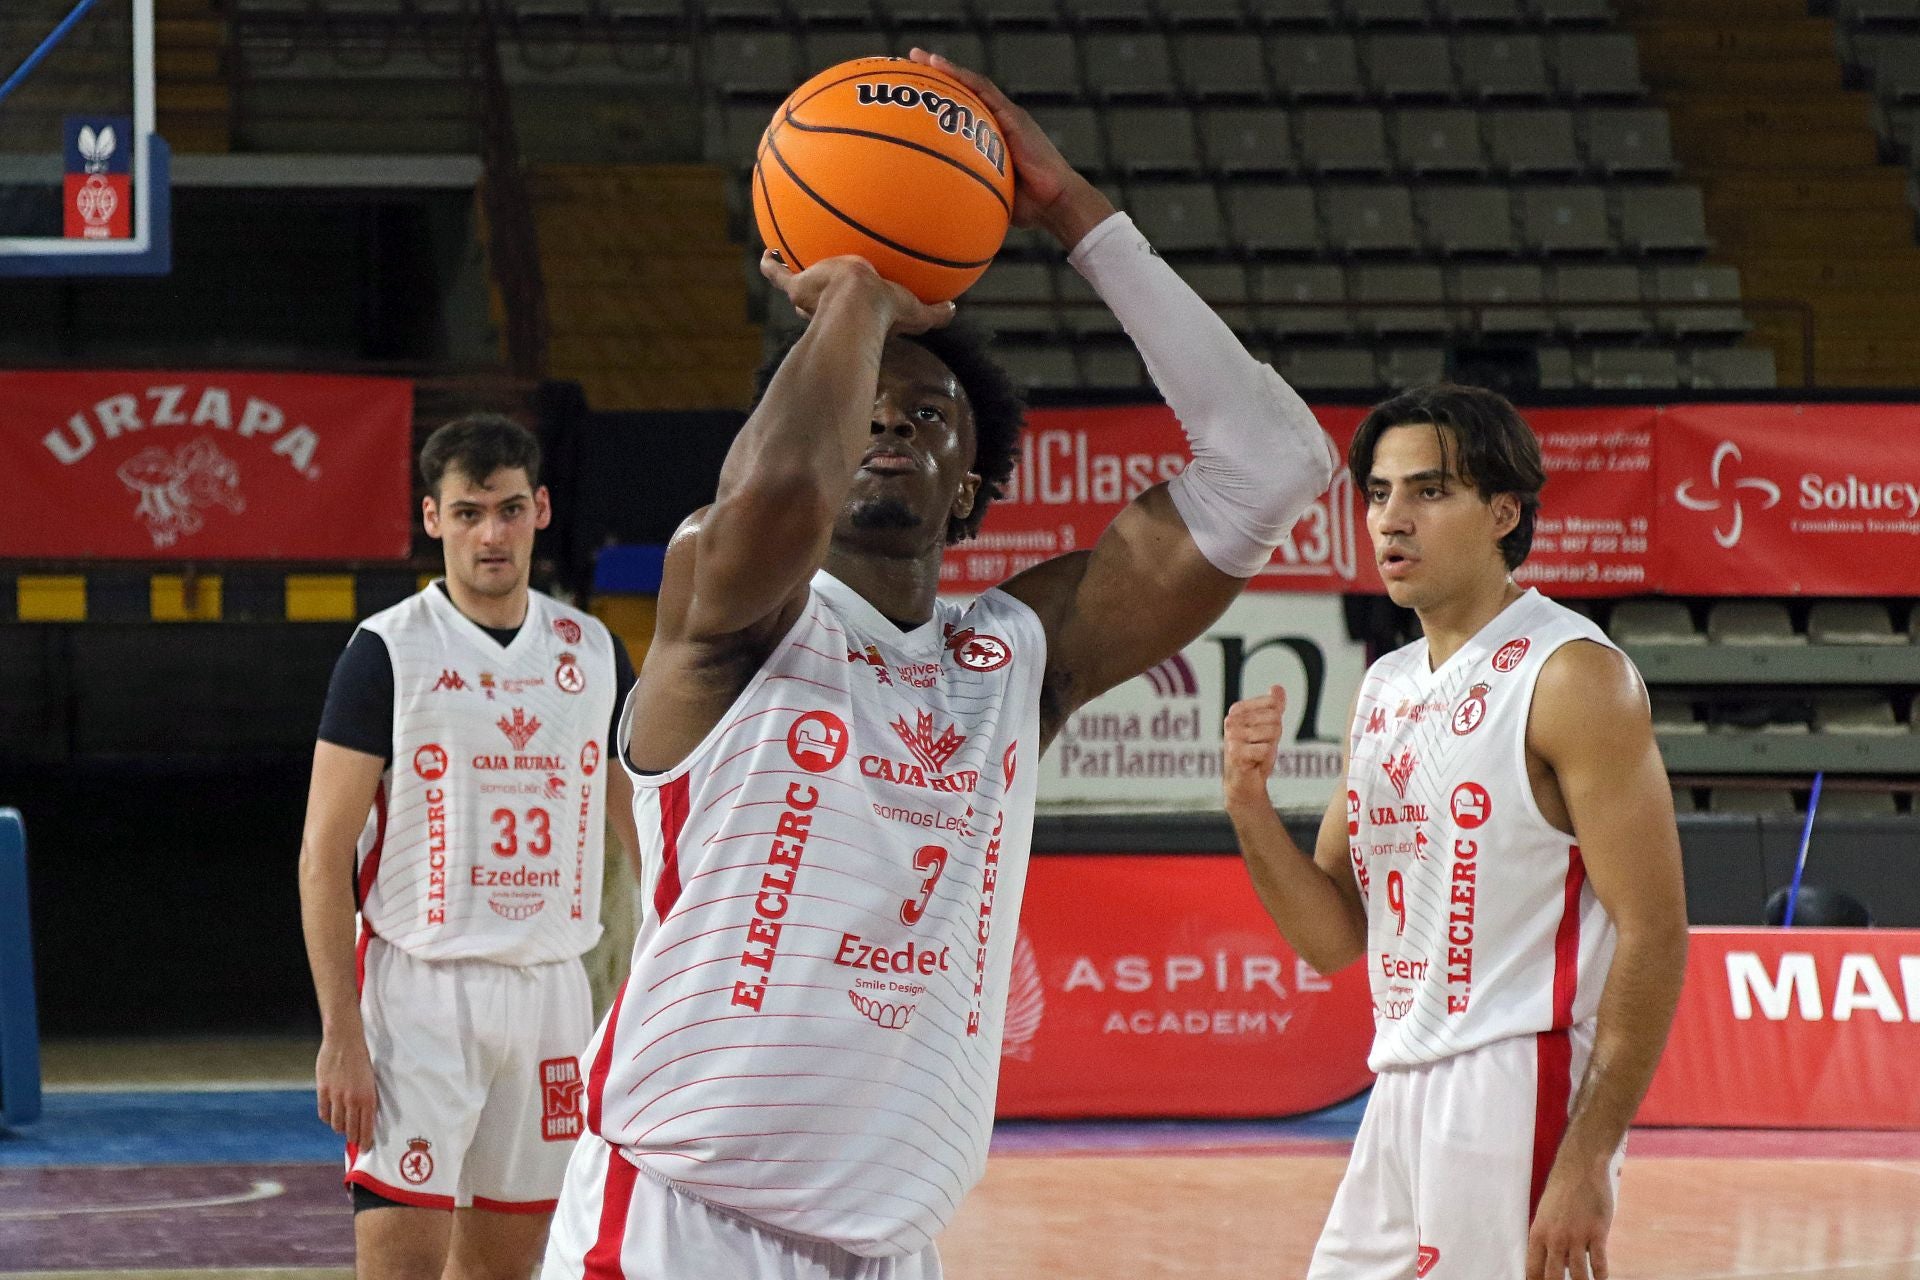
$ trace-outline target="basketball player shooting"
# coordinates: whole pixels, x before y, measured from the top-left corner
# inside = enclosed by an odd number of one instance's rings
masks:
[[[1417,612],[1425,637],[1372,664],[1350,719],[1348,787],[1329,804],[1311,860],[1293,844],[1267,798],[1284,712],[1282,690],[1235,704],[1226,720],[1225,797],[1255,888],[1289,944],[1323,974],[1365,957],[1377,1030],[1368,1064],[1379,1075],[1308,1280],[1606,1280],[1608,1237],[1626,1132],[1654,1074],[1679,995],[1688,944],[1677,829],[1643,683],[1633,665],[1590,621],[1511,580],[1529,550],[1544,476],[1536,438],[1505,399],[1484,390],[1436,385],[1379,404],[1361,425],[1348,456],[1349,473],[1366,497],[1371,543],[1390,599]]]
[[[829,258],[797,273],[770,259],[763,270],[810,322],[777,367],[728,455],[713,504],[685,522],[668,549],[654,640],[621,727],[635,788],[646,906],[629,981],[588,1049],[588,1129],[569,1168],[543,1271],[548,1280],[578,1277],[799,1277],[921,1280],[941,1273],[934,1240],[984,1170],[1040,755],[1076,707],[1179,650],[1219,616],[1331,477],[1330,445],[1300,398],[1238,341],[1113,208],[986,79],[934,59],[984,98],[1001,124],[1019,176],[1014,220],[1049,231],[1122,321],[1188,436],[1194,457],[1181,476],[1134,498],[1092,547],[1044,562],[964,606],[936,598],[944,548],[973,534],[1013,468],[1021,411],[1007,380],[943,305],[925,305],[856,258]]]

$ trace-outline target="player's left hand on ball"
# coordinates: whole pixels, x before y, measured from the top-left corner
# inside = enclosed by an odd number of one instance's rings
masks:
[[[1273,770],[1282,733],[1285,702],[1285,688],[1274,684],[1267,693],[1238,701],[1230,709],[1224,725],[1222,753],[1223,763],[1223,787],[1228,806],[1268,806],[1267,781]]]
[[[1110,201],[1077,172],[1039,125],[987,77],[922,48],[914,48],[909,55],[912,60],[953,76],[974,93],[991,111],[1005,139],[1014,165],[1016,188],[1012,220],[1015,226],[1054,226],[1069,204],[1085,204],[1086,210],[1080,221],[1091,221],[1078,229],[1080,234],[1114,211]]]
[[[1547,1183],[1529,1233],[1526,1279],[1535,1280],[1608,1280],[1607,1239],[1613,1214],[1613,1196],[1610,1172],[1604,1163],[1595,1171],[1555,1165]]]
[[[865,258],[847,256],[824,259],[796,273],[774,250],[763,251],[760,267],[763,277],[788,297],[799,314],[810,322],[829,291],[839,288],[864,289],[890,311],[889,334],[917,334],[942,327],[952,321],[956,309],[952,302],[924,303],[903,286],[883,278]]]

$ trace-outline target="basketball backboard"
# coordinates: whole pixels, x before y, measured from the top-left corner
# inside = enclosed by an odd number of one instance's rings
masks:
[[[153,0],[5,0],[0,5],[0,191],[0,276],[155,275],[170,269],[169,152],[155,132]]]

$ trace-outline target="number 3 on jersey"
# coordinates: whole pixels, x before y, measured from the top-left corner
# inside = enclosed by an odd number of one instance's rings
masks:
[[[936,845],[928,845],[920,848],[914,855],[913,863],[914,869],[927,873],[917,898],[902,901],[899,914],[902,923],[910,927],[916,926],[923,917],[933,892],[943,872],[948,855],[943,847]]]
[[[498,826],[497,837],[492,846],[492,852],[501,857],[511,857],[520,851],[520,821],[514,811],[504,807],[495,810],[490,819]],[[526,811],[524,823],[531,831],[524,850],[532,856],[544,856],[551,852],[550,816],[544,808],[535,807]]]

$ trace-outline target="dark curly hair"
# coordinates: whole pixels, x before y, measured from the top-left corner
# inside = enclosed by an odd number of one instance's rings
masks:
[[[1364,493],[1379,438],[1392,427],[1425,423],[1435,428],[1446,465],[1476,490],[1484,501],[1504,492],[1514,494],[1521,508],[1518,524],[1499,543],[1508,570],[1519,567],[1530,551],[1541,491],[1547,481],[1537,437],[1508,400],[1490,390],[1442,382],[1410,389],[1375,406],[1359,427],[1348,453],[1349,470],[1356,486]]]
[[[965,518],[950,518],[945,536],[949,545],[975,537],[991,502],[1006,495],[1005,486],[1016,463],[1026,407],[1009,376],[992,357],[990,338],[982,331],[962,322],[904,338],[935,356],[954,374],[971,408],[976,444],[972,470],[982,477],[973,507]],[[802,335],[798,332],[771,354],[755,375],[754,406],[762,399],[776,371]]]

